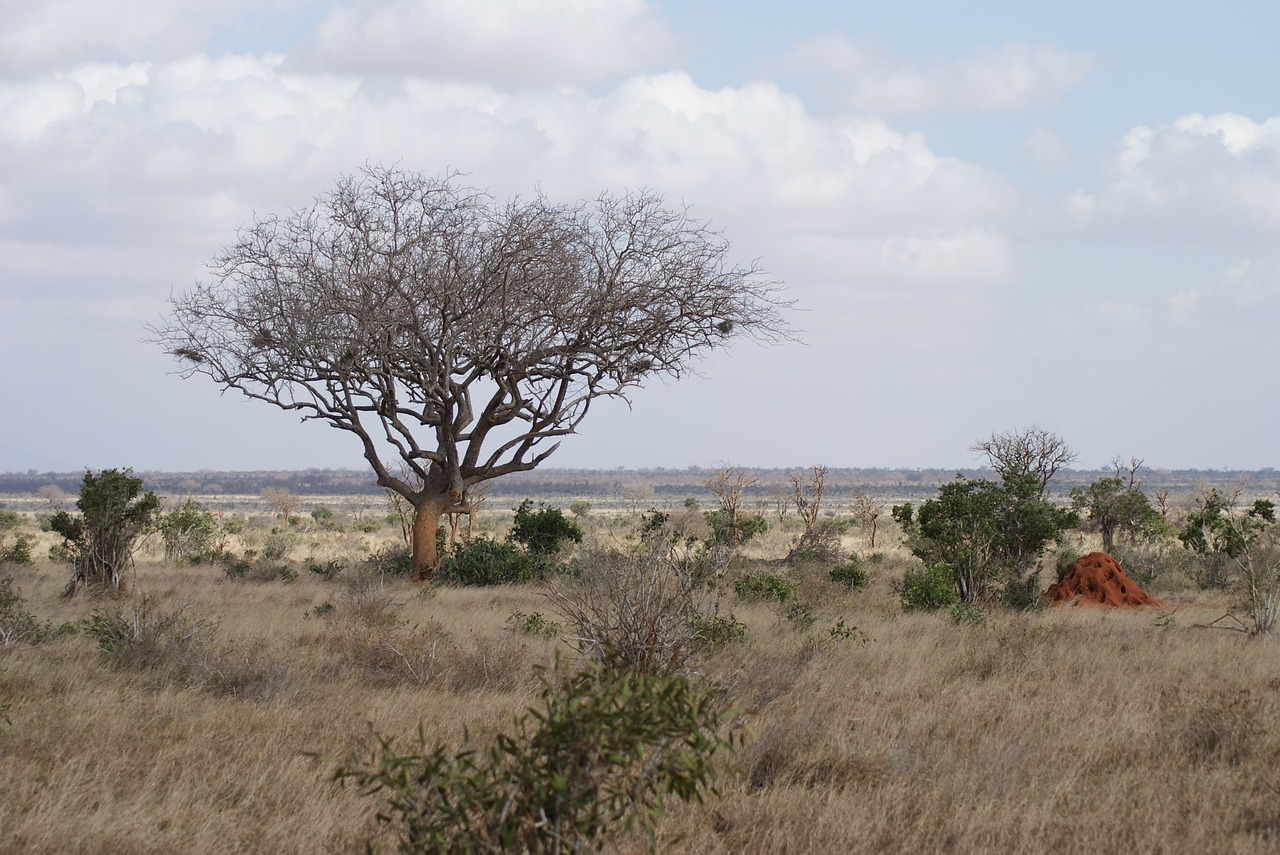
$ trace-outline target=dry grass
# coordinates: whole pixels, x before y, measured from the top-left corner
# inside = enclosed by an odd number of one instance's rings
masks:
[[[749,628],[749,642],[701,654],[692,666],[731,695],[748,734],[717,797],[703,808],[675,805],[659,829],[658,849],[673,852],[1275,852],[1280,845],[1280,663],[1275,641],[1197,627],[1227,610],[1225,595],[1193,592],[1166,580],[1159,594],[1177,610],[1122,613],[1080,609],[990,615],[984,626],[958,626],[943,615],[902,614],[891,586],[903,560],[891,547],[862,592],[830,584],[818,567],[798,571],[799,595],[814,608],[814,625],[798,632],[778,604],[724,602]],[[460,743],[463,732],[501,729],[537,695],[536,669],[550,662],[556,642],[513,633],[505,618],[516,611],[557,617],[537,589],[416,589],[347,571],[328,582],[304,572],[294,584],[227,581],[217,567],[175,567],[145,557],[131,600],[59,600],[65,569],[44,563],[14,571],[32,613],[55,624],[118,608],[130,615],[148,594],[154,620],[180,613],[196,633],[162,632],[129,655],[104,655],[84,633],[32,647],[0,648],[0,705],[10,705],[7,732],[0,741],[0,851],[129,853],[358,851],[374,831],[374,802],[327,783],[332,766],[305,753],[346,754],[369,730],[408,736],[423,722],[429,736]],[[296,544],[291,555],[353,555],[371,545],[364,537]],[[827,631],[839,620],[866,635],[834,640]]]

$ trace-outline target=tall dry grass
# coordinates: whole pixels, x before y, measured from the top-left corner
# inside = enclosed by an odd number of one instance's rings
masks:
[[[1082,609],[989,614],[983,626],[956,625],[945,615],[903,614],[892,587],[906,560],[891,547],[863,591],[826,581],[822,567],[790,571],[813,612],[813,625],[798,630],[782,604],[721,602],[750,628],[747,643],[700,653],[691,666],[731,696],[747,736],[715,798],[702,808],[675,804],[659,828],[658,850],[672,852],[1273,852],[1280,849],[1280,654],[1275,641],[1201,627],[1228,609],[1227,595],[1195,592],[1165,581],[1166,611],[1110,612]],[[514,612],[556,614],[537,588],[419,589],[347,569],[330,582],[304,572],[295,583],[229,581],[216,566],[173,566],[144,556],[129,600],[59,599],[66,569],[47,563],[11,571],[34,614],[53,623],[142,609],[157,632],[125,653],[106,654],[83,632],[37,645],[0,648],[0,701],[11,719],[0,744],[0,851],[137,853],[359,851],[377,832],[374,801],[328,783],[332,766],[307,752],[343,756],[372,728],[407,738],[422,722],[428,736],[460,744],[464,734],[500,730],[537,695],[537,669],[550,663],[558,642],[519,633],[505,619]],[[365,537],[295,544],[290,557],[355,555],[373,545]]]

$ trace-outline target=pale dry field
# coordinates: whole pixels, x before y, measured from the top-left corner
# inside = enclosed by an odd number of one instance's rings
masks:
[[[817,618],[811,629],[796,630],[777,605],[723,601],[750,628],[747,643],[705,652],[694,666],[735,705],[745,741],[720,781],[721,794],[701,807],[675,804],[659,826],[657,848],[664,852],[1056,852],[1280,852],[1280,642],[1197,626],[1221,616],[1231,604],[1228,594],[1204,594],[1170,579],[1157,591],[1170,608],[1126,613],[1075,608],[1018,614],[993,611],[982,626],[956,625],[944,614],[903,614],[892,588],[906,561],[891,547],[863,591],[832,585],[820,568],[793,573]],[[344,755],[370,731],[409,738],[421,723],[430,736],[460,745],[464,728],[474,734],[503,728],[538,695],[537,673],[564,644],[514,632],[506,619],[515,611],[557,617],[537,588],[419,588],[346,571],[330,582],[306,572],[303,558],[355,554],[393,533],[375,535],[316,532],[290,551],[301,577],[293,583],[228,580],[219,567],[170,565],[154,554],[140,555],[133,596],[125,601],[58,597],[68,571],[46,560],[10,571],[35,615],[54,624],[120,608],[129,617],[148,596],[143,618],[179,614],[170,645],[108,657],[83,633],[31,647],[0,647],[0,705],[10,706],[0,754],[0,851],[41,853],[356,852],[375,834],[377,801],[329,783],[333,765],[308,753]],[[753,551],[760,560],[786,545],[777,532]],[[827,635],[838,619],[862,634],[844,641]]]

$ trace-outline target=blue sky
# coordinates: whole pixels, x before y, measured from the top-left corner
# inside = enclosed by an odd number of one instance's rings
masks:
[[[1,470],[126,466],[142,469],[360,467],[358,450],[336,432],[177,376],[143,330],[252,215],[302,206],[369,160],[434,172],[456,167],[500,198],[539,187],[565,201],[647,185],[723,229],[742,260],[757,258],[790,289],[805,344],[766,348],[743,343],[702,363],[700,377],[638,390],[632,406],[601,405],[551,461],[562,466],[810,465],[915,467],[971,465],[973,441],[994,431],[1036,424],[1062,434],[1089,468],[1135,454],[1158,468],[1257,468],[1279,465],[1276,336],[1280,312],[1280,61],[1273,47],[1280,11],[1271,3],[1012,3],[647,3],[642,0],[181,0],[0,0],[0,360]]]

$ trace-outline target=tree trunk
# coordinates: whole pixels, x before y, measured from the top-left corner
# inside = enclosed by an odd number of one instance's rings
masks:
[[[439,566],[439,558],[436,536],[440,517],[451,504],[447,496],[429,496],[415,506],[414,517],[411,535],[411,555],[412,581],[419,582],[428,581],[433,578]]]
[[[1103,544],[1103,553],[1112,554],[1114,550],[1114,532],[1116,527],[1116,523],[1105,520],[1100,523],[1100,528]]]

